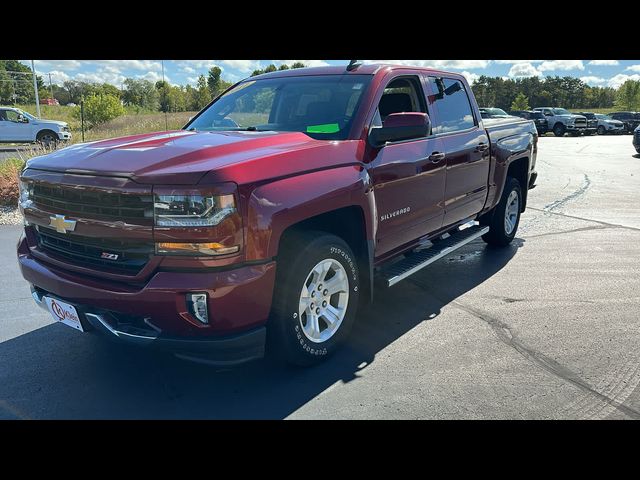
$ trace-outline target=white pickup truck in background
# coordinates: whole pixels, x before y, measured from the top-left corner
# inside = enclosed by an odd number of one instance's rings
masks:
[[[0,107],[0,143],[17,143],[38,142],[47,147],[55,147],[59,141],[67,141],[71,139],[71,133],[67,123],[59,121],[39,119],[28,113],[17,108],[9,107]]]

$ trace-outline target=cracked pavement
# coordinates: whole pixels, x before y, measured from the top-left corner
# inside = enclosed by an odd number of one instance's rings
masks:
[[[508,249],[492,249],[477,240],[388,290],[378,292],[375,303],[361,310],[348,344],[327,362],[313,369],[288,368],[266,360],[233,370],[221,370],[188,363],[162,354],[117,345],[55,323],[32,303],[27,284],[19,276],[14,250],[20,229],[0,226],[0,257],[2,285],[0,298],[0,418],[143,418],[538,419],[640,419],[640,188],[640,158],[634,155],[630,136],[572,138],[543,137],[539,143],[537,188],[530,191],[528,210],[523,215],[517,238]]]

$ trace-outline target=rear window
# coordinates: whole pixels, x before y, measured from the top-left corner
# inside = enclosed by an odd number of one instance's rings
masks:
[[[434,92],[429,97],[429,107],[435,105],[438,115],[438,124],[433,126],[432,133],[435,134],[449,133],[469,129],[475,126],[475,121],[469,98],[462,82],[453,79],[445,78],[428,77],[431,92]]]

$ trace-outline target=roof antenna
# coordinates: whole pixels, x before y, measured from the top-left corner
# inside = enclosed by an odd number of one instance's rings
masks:
[[[362,65],[362,62],[358,62],[357,60],[350,60],[350,62],[346,69],[347,71],[351,71],[355,70],[360,66]]]

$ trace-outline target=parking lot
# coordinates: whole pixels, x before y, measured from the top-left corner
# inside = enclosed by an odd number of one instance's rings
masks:
[[[474,242],[388,290],[378,292],[374,304],[359,312],[358,322],[346,347],[321,366],[310,369],[287,368],[266,359],[229,371],[193,364],[158,353],[118,345],[55,322],[35,305],[16,265],[15,244],[21,232],[18,226],[0,226],[0,418],[62,419],[71,418],[260,418],[327,419],[640,419],[640,155],[635,155],[629,135],[610,137],[543,137],[539,143],[537,188],[533,189],[516,239],[508,249],[490,249],[481,241]]]

